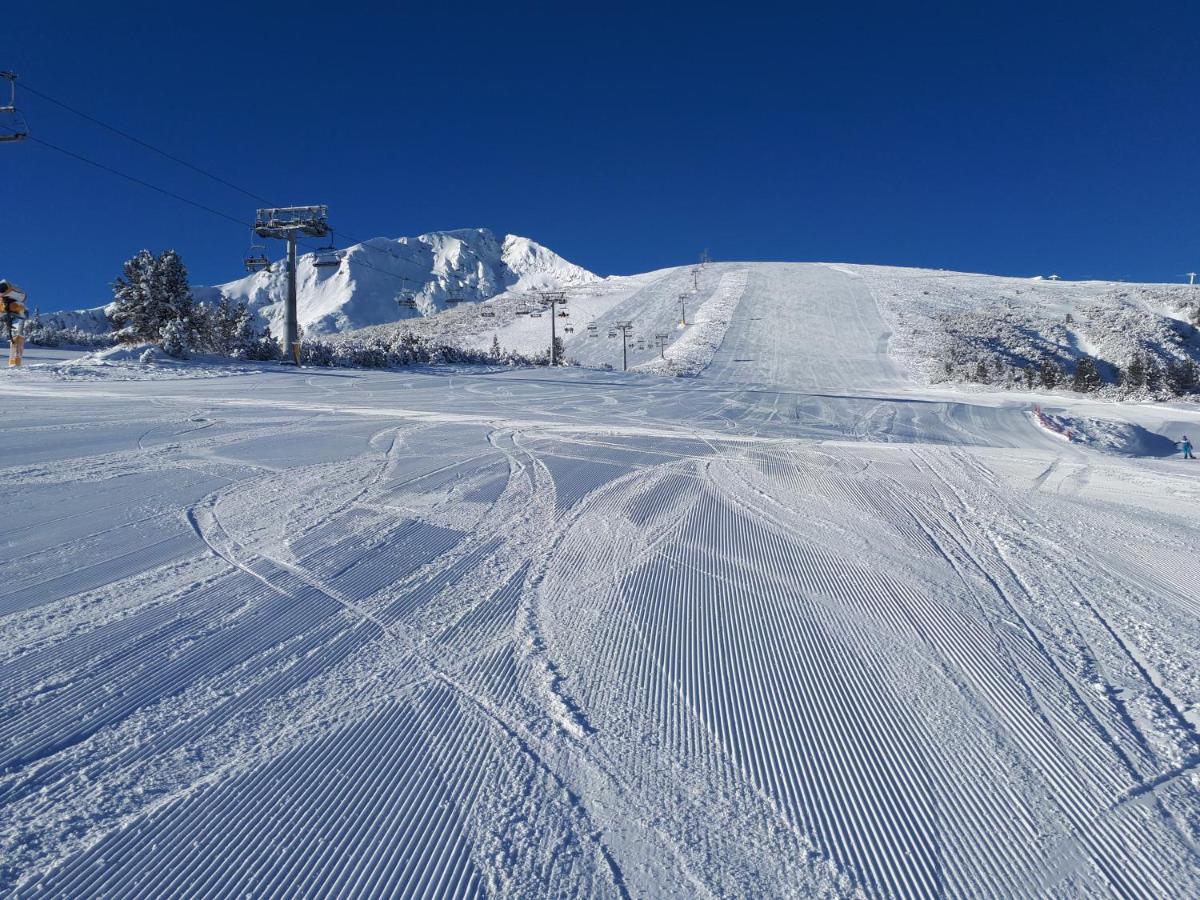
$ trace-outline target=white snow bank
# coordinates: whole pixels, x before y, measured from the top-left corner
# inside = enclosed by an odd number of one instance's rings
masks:
[[[734,312],[744,293],[747,282],[746,272],[725,273],[714,293],[697,310],[694,322],[678,340],[666,347],[662,357],[636,367],[636,371],[681,376],[696,376],[708,366],[722,343]]]
[[[66,359],[51,358],[44,362],[38,361],[38,353],[30,353],[25,366],[4,371],[11,377],[22,380],[46,380],[70,382],[117,381],[146,381],[214,378],[258,373],[266,369],[279,369],[276,363],[240,362],[219,355],[195,354],[184,361],[170,357],[156,344],[120,345]]]
[[[1177,448],[1174,438],[1152,432],[1139,425],[1126,422],[1119,422],[1061,413],[1051,413],[1040,407],[1034,407],[1031,418],[1043,429],[1068,442],[1113,455],[1162,457],[1174,454]]]

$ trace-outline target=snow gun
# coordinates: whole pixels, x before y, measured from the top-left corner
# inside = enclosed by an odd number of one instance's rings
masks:
[[[14,323],[27,317],[26,293],[16,285],[6,280],[0,279],[0,301],[10,346],[8,366],[20,366],[22,361],[24,340],[24,336],[18,333],[14,335]]]

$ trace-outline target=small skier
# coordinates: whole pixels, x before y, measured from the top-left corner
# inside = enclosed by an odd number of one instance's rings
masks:
[[[1180,448],[1183,453],[1183,458],[1193,460],[1196,458],[1193,454],[1193,447],[1188,437],[1184,435],[1179,443]]]

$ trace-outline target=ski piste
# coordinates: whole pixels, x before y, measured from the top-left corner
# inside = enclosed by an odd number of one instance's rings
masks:
[[[423,367],[386,371],[139,358],[141,349],[96,355],[32,348],[3,384],[4,579],[0,583],[0,885],[18,897],[331,896],[1197,896],[1197,651],[1196,478],[1172,441],[1200,426],[1192,403],[1122,403],[1070,394],[928,383],[879,273],[824,265],[712,263],[695,279],[689,267],[577,288],[597,336],[581,325],[566,348],[581,368]],[[673,358],[686,377],[652,370],[671,350],[633,349],[624,374],[608,324],[633,319],[644,334],[678,333],[680,296],[694,287],[697,334]],[[1082,438],[1069,444],[1033,422],[1034,403]],[[512,325],[548,341],[546,319]]]

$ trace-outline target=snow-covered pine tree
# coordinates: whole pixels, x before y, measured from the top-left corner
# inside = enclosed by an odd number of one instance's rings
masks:
[[[169,323],[179,318],[187,328],[193,327],[194,306],[185,268],[178,254],[173,250],[166,250],[156,259],[149,250],[143,250],[124,264],[123,273],[113,284],[114,300],[108,311],[110,321],[120,340],[127,343],[158,340]]]
[[[1159,364],[1152,356],[1146,355],[1144,361],[1146,372],[1146,388],[1152,392],[1157,392],[1163,387],[1163,372]]]
[[[1132,356],[1124,372],[1124,382],[1131,390],[1141,390],[1147,386],[1147,369],[1145,359],[1140,351],[1135,351]]]
[[[215,303],[198,306],[199,315],[196,316],[199,345],[213,352],[227,354],[236,347],[239,324],[239,316],[237,306],[225,294]]]
[[[977,363],[974,374],[974,379],[977,383],[986,384],[990,382],[990,373],[986,361],[980,359]]]
[[[1173,360],[1168,364],[1166,374],[1166,385],[1173,394],[1182,395],[1196,393],[1198,385],[1198,374],[1196,364],[1189,359],[1187,360]]]
[[[258,338],[258,334],[253,313],[251,313],[245,301],[239,301],[234,307],[234,319],[231,339],[232,343],[231,352],[238,353],[246,353]]]
[[[167,249],[155,260],[153,285],[151,293],[152,313],[163,325],[174,319],[181,319],[187,322],[193,314],[194,303],[188,281],[187,271],[178,253],[172,249]]]
[[[1040,382],[1043,387],[1051,389],[1055,388],[1061,381],[1061,371],[1058,365],[1052,359],[1044,359],[1041,364],[1039,369],[1038,376]]]
[[[499,361],[502,357],[502,349],[498,339],[498,335],[494,334],[490,352],[492,359]]]
[[[1085,393],[1098,391],[1102,385],[1102,379],[1095,361],[1089,356],[1083,356],[1077,363],[1072,381],[1072,389],[1077,392]]]
[[[176,318],[169,321],[162,330],[160,341],[163,351],[172,357],[182,359],[187,357],[189,349],[189,341],[191,334],[191,325],[182,318]]]
[[[159,339],[162,323],[152,323],[149,318],[151,283],[154,277],[155,259],[149,250],[143,250],[123,264],[123,274],[113,282],[113,303],[107,308],[107,315],[115,333],[123,343],[132,343]]]

